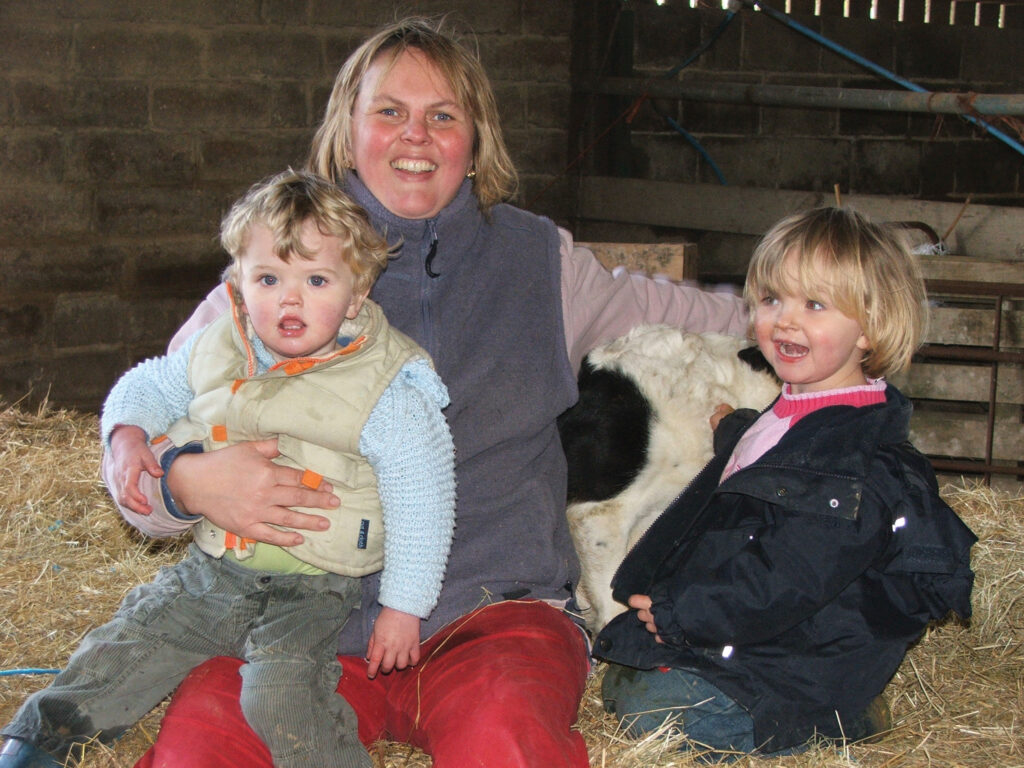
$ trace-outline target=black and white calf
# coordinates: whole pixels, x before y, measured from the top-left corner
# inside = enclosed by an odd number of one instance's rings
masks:
[[[612,599],[610,581],[623,557],[653,521],[712,457],[712,431],[708,420],[717,404],[726,403],[736,408],[765,408],[781,389],[761,355],[743,339],[719,334],[692,334],[667,326],[640,326],[627,335],[589,352],[579,375],[580,401],[558,420],[569,469],[567,518],[583,571],[576,595],[588,627],[595,632],[626,608]]]

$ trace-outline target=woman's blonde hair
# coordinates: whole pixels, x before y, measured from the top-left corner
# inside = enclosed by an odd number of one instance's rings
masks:
[[[755,249],[747,273],[744,296],[752,317],[757,304],[765,296],[794,291],[827,302],[858,322],[870,346],[862,362],[864,373],[873,378],[886,376],[906,368],[921,342],[927,323],[927,297],[919,264],[902,232],[893,226],[874,224],[862,215],[848,208],[824,207],[789,216],[772,227]],[[789,256],[793,256],[797,285],[793,285],[786,263]]]
[[[381,56],[388,56],[389,66],[404,52],[411,49],[423,54],[442,74],[450,86],[459,106],[466,110],[474,126],[473,177],[474,191],[484,212],[496,204],[510,199],[516,193],[518,178],[505,144],[499,122],[499,114],[491,85],[478,57],[444,30],[444,20],[434,21],[420,17],[410,17],[385,27],[365,41],[349,56],[337,75],[323,120],[314,136],[309,161],[309,168],[336,182],[345,169],[354,167],[351,145],[352,117],[353,108],[367,71]]]
[[[315,174],[290,169],[254,185],[232,207],[221,222],[221,244],[232,257],[232,263],[224,272],[224,279],[235,285],[238,277],[238,263],[247,245],[253,224],[265,225],[273,234],[275,255],[287,263],[294,253],[306,259],[314,257],[302,241],[302,227],[310,219],[323,235],[341,239],[343,259],[354,275],[354,289],[356,293],[368,292],[387,262],[388,250],[386,242],[373,228],[365,211],[334,183]]]

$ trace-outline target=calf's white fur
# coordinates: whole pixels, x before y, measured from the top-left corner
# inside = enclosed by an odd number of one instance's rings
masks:
[[[749,344],[744,339],[718,334],[692,334],[667,326],[640,326],[627,335],[591,351],[587,358],[596,369],[614,369],[633,379],[651,406],[652,414],[646,463],[632,482],[612,499],[572,503],[567,508],[569,527],[583,569],[576,596],[588,627],[595,633],[626,607],[612,600],[610,581],[625,555],[654,520],[712,457],[712,433],[708,419],[720,402],[739,408],[764,409],[777,395],[781,386],[769,372],[756,371],[736,356],[738,351]]]

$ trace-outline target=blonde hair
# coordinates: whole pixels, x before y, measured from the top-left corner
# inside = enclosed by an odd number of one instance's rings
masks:
[[[310,219],[323,235],[341,239],[343,259],[353,273],[355,293],[367,293],[387,262],[388,250],[386,242],[373,228],[365,211],[334,183],[310,172],[288,170],[253,185],[232,207],[222,220],[220,237],[222,246],[232,256],[232,263],[224,272],[224,279],[234,285],[237,281],[239,261],[247,244],[253,224],[263,224],[274,234],[274,254],[287,263],[293,254],[309,259],[314,257],[302,241],[302,227]]]
[[[848,208],[824,207],[790,216],[775,224],[759,243],[749,265],[744,292],[744,296],[752,318],[757,304],[765,295],[799,291],[810,298],[821,298],[858,322],[870,346],[862,362],[864,373],[873,378],[886,376],[906,368],[921,342],[927,323],[927,297],[920,267],[901,231],[891,226],[874,224],[862,215]],[[797,285],[793,285],[785,263],[790,256],[794,257]]]
[[[337,74],[323,120],[314,137],[308,164],[311,169],[336,182],[345,169],[354,167],[351,145],[352,117],[353,108],[368,69],[380,58],[386,56],[391,66],[403,52],[412,49],[423,54],[441,73],[451,88],[459,106],[466,110],[474,125],[473,168],[473,186],[481,209],[487,211],[495,204],[508,200],[516,193],[518,178],[503,138],[493,89],[478,57],[443,29],[444,20],[434,21],[420,17],[409,17],[383,28],[364,42],[350,55]]]

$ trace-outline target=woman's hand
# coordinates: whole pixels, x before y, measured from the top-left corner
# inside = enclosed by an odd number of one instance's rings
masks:
[[[414,666],[420,661],[420,618],[388,607],[384,607],[375,622],[372,634],[367,648],[368,678],[373,679],[378,671],[388,674],[394,669],[402,670],[409,666]]]
[[[340,503],[327,482],[315,491],[301,484],[302,471],[277,465],[270,460],[279,455],[276,439],[238,444],[207,453],[181,454],[175,458],[168,471],[167,486],[180,510],[185,513],[203,516],[222,528],[243,537],[280,546],[295,546],[303,541],[301,534],[271,527],[275,525],[307,530],[326,530],[329,526],[328,518],[299,512],[289,508],[295,506],[331,509]]]
[[[134,512],[143,515],[149,515],[153,508],[139,486],[140,473],[145,472],[155,478],[161,478],[164,473],[148,444],[145,432],[139,427],[131,425],[119,425],[111,432],[109,456],[112,466],[110,475],[116,487],[110,489],[118,503]]]
[[[653,614],[651,611],[652,601],[649,596],[636,594],[629,597],[628,604],[631,608],[637,609],[637,617],[649,632],[655,636],[655,641],[659,643],[663,642],[658,633]]]

